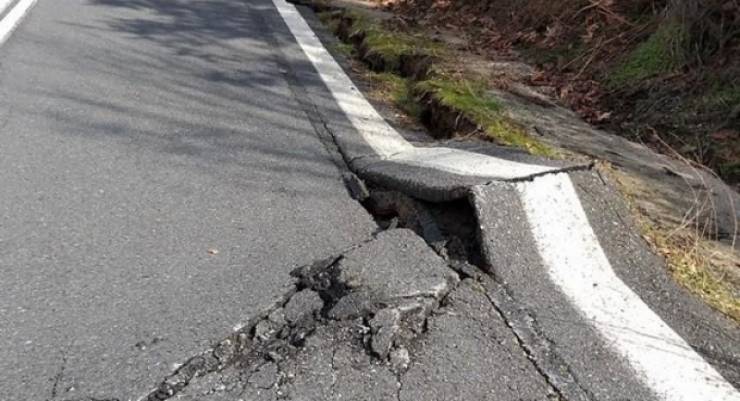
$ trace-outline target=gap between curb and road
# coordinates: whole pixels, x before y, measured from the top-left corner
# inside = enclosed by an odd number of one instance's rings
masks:
[[[430,169],[439,172],[482,179],[483,184],[467,186],[474,204],[498,183],[508,183],[516,191],[539,256],[550,279],[580,313],[581,317],[638,373],[639,380],[662,400],[740,400],[740,393],[641,300],[639,296],[616,275],[590,224],[569,175],[569,171],[580,166],[556,167],[518,162],[452,148],[414,146],[391,127],[366,99],[326,49],[295,7],[284,0],[272,0],[302,50],[313,65],[336,102],[360,135],[364,144],[359,145],[348,138],[334,137],[349,166],[362,177],[373,176],[373,165],[385,164],[384,177],[393,181],[392,172],[388,173],[388,164],[395,165],[397,169],[412,168]]]

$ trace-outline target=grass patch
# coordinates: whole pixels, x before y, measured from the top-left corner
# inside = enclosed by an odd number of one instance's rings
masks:
[[[401,32],[397,32],[384,27],[382,23],[360,13],[356,12],[347,12],[353,21],[352,30],[352,35],[360,34],[364,35],[364,44],[369,52],[382,57],[386,65],[385,70],[396,71],[400,68],[400,59],[402,55],[407,54],[440,55],[444,52],[444,46],[440,43],[435,42],[431,40]]]
[[[369,76],[378,86],[384,97],[410,116],[417,120],[420,118],[422,107],[414,97],[412,91],[412,84],[410,80],[399,76],[394,73],[371,73]]]
[[[486,135],[495,142],[525,150],[532,154],[547,157],[557,157],[558,153],[548,146],[530,137],[523,128],[504,115],[502,106],[496,98],[488,93],[485,81],[469,79],[465,80],[454,80],[443,78],[435,78],[420,82],[404,78],[394,73],[399,71],[403,55],[427,55],[443,58],[449,54],[443,44],[418,36],[396,31],[384,26],[383,22],[357,11],[344,11],[342,15],[335,12],[321,13],[319,16],[324,24],[336,31],[343,16],[352,20],[349,36],[361,35],[367,52],[383,59],[383,69],[387,72],[367,74],[376,85],[378,96],[390,101],[407,114],[418,120],[422,113],[422,107],[415,95],[419,93],[433,92],[442,104],[460,111],[477,124],[482,127]],[[431,74],[441,77],[443,73],[436,71]]]
[[[664,257],[668,271],[676,282],[694,294],[706,303],[736,321],[740,324],[740,300],[737,296],[738,292],[732,280],[725,278],[722,272],[737,268],[738,256],[730,246],[724,248],[710,241],[703,239],[694,230],[693,223],[683,226],[670,211],[663,208],[665,200],[661,194],[653,191],[650,186],[635,176],[617,171],[610,164],[599,163],[599,171],[612,178],[627,201],[640,233],[655,253]]]
[[[733,131],[731,123],[725,123],[728,129],[709,131],[708,147],[711,157],[709,161],[711,167],[724,179],[730,182],[740,182],[740,141],[735,137],[722,135],[722,131],[729,133]],[[692,115],[712,114],[722,116],[717,118],[718,122],[728,121],[740,106],[740,85],[729,83],[716,82],[704,95],[700,96],[687,107],[687,114]]]
[[[614,70],[608,78],[608,84],[613,87],[635,84],[643,80],[669,72],[679,67],[683,61],[683,57],[677,45],[683,42],[684,33],[679,24],[664,23],[645,41],[640,44],[628,55],[627,59]]]
[[[643,223],[642,231],[644,236],[657,252],[664,256],[672,275],[677,282],[698,296],[713,307],[740,323],[740,299],[735,296],[731,287],[711,273],[710,255],[711,253],[704,241],[685,234],[669,233],[654,227],[647,223]]]
[[[705,95],[699,98],[699,106],[703,109],[707,110],[722,109],[730,109],[740,104],[740,86],[731,84],[727,85],[723,85],[718,83]]]
[[[721,177],[725,177],[727,179],[736,180],[736,181],[740,180],[740,162],[734,161],[729,162],[721,163],[717,166],[718,173]]]
[[[517,125],[503,114],[503,105],[493,96],[487,93],[485,83],[463,80],[430,79],[416,84],[416,90],[423,92],[432,92],[442,104],[460,111],[469,118],[482,127],[487,135],[496,142],[526,150],[531,154],[548,157],[555,157],[556,153],[553,149],[529,136],[524,129]]]
[[[352,45],[341,42],[338,42],[331,45],[330,46],[331,50],[335,52],[343,55],[348,57],[354,55],[355,51],[354,47]]]
[[[436,79],[436,78],[421,82],[416,86],[421,90],[427,92],[434,92],[442,103],[446,105],[463,111],[470,117],[478,121],[488,121],[498,119],[502,110],[502,106],[494,97],[485,95],[485,85],[481,83],[467,80],[456,80]]]
[[[338,30],[340,22],[339,16],[340,16],[337,12],[331,11],[326,11],[317,13],[319,19],[332,33],[336,33]]]

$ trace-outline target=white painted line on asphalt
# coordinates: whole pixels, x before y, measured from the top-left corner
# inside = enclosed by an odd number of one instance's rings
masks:
[[[627,359],[632,367],[642,375],[641,379],[663,400],[680,401],[712,400],[717,401],[740,400],[740,394],[711,366],[700,357],[685,341],[666,324],[625,284],[615,274],[590,225],[568,174],[554,174],[535,178],[532,182],[516,184],[539,252],[552,279],[589,322],[594,325],[612,348]]]
[[[658,399],[669,401],[740,401],[740,394],[657,315],[615,274],[591,227],[568,175],[563,173],[547,175],[516,184],[541,256],[554,283],[558,285],[584,317],[640,375],[640,379],[655,392]],[[299,44],[320,75],[339,105],[362,136],[381,157],[413,165],[466,175],[511,178],[534,175],[553,170],[544,166],[530,165],[448,148],[419,148],[409,143],[384,120],[364,97],[325,48],[294,6],[283,0],[272,0]]]
[[[292,33],[308,58],[315,67],[334,97],[337,103],[357,130],[378,155],[384,159],[431,168],[453,173],[501,179],[511,179],[531,176],[558,169],[550,167],[521,163],[487,156],[461,150],[448,148],[417,148],[406,140],[380,116],[333,58],[294,6],[283,0],[272,0]]]
[[[27,13],[33,6],[37,0],[20,0],[0,22],[0,45],[2,45],[9,37],[22,20]],[[9,3],[4,6],[7,7]]]
[[[10,4],[14,2],[16,0],[0,0],[0,16],[4,15],[3,14]]]

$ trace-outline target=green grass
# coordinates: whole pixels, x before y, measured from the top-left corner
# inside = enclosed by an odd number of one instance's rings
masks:
[[[420,90],[428,92],[434,92],[442,103],[448,106],[465,111],[469,116],[477,121],[486,121],[496,119],[500,116],[502,108],[501,104],[494,97],[485,95],[486,88],[484,84],[467,80],[451,80],[436,78],[420,82],[417,86]]]
[[[422,112],[422,108],[418,101],[413,95],[411,88],[411,82],[407,79],[392,73],[385,72],[383,73],[371,73],[370,78],[378,84],[385,95],[398,107],[410,116],[418,120]]]
[[[432,92],[442,104],[454,109],[458,110],[483,128],[486,134],[496,142],[526,150],[532,154],[548,157],[555,157],[556,153],[553,149],[529,136],[524,129],[516,124],[504,115],[501,103],[493,96],[487,93],[486,87],[483,83],[465,80],[449,80],[436,78],[421,82],[416,85],[416,90],[423,92]]]
[[[532,154],[548,157],[557,157],[557,153],[551,148],[529,136],[523,128],[504,115],[503,107],[497,99],[488,93],[485,82],[471,79],[465,80],[454,80],[445,78],[438,70],[434,72],[435,78],[420,82],[414,82],[395,74],[400,68],[400,60],[403,55],[420,54],[443,58],[450,55],[442,44],[421,37],[394,31],[384,26],[382,22],[356,11],[345,11],[343,15],[353,20],[349,36],[362,35],[364,45],[369,53],[382,57],[384,72],[369,75],[380,87],[382,93],[398,107],[412,117],[419,119],[423,107],[415,95],[431,91],[442,104],[459,111],[483,128],[486,135],[496,142],[525,150]],[[326,25],[337,24],[340,16],[336,13],[323,13],[319,16]]]
[[[720,176],[727,179],[729,178],[740,179],[740,162],[735,161],[733,162],[720,163],[717,168]]]
[[[723,108],[724,109],[731,109],[740,104],[740,86],[731,84],[722,84],[718,83],[705,95],[699,99],[699,103],[702,108],[709,109]]]
[[[623,63],[616,67],[608,78],[609,86],[616,87],[635,84],[652,77],[667,73],[679,67],[683,61],[683,56],[678,49],[684,35],[682,29],[679,25],[666,23],[660,26],[650,37],[631,52]]]
[[[385,69],[391,71],[397,71],[400,67],[400,59],[403,54],[411,54],[438,55],[445,51],[443,46],[439,43],[424,38],[390,30],[382,25],[382,23],[357,12],[348,12],[353,21],[352,30],[352,34],[360,34],[364,35],[364,44],[369,52],[378,55],[383,58],[385,65]]]
[[[338,42],[331,45],[330,46],[331,50],[345,56],[350,56],[354,54],[355,50],[353,46],[342,42]]]
[[[338,13],[331,11],[327,11],[323,12],[316,13],[319,19],[332,33],[337,33],[340,21]]]
[[[729,116],[740,104],[740,85],[729,82],[724,82],[716,81],[703,95],[696,97],[694,101],[689,103],[686,107],[686,112],[692,114],[719,113],[723,116]],[[711,139],[710,135],[709,145],[713,156],[714,167],[723,179],[736,182],[740,177],[740,143],[729,139],[719,140]],[[718,118],[718,122],[724,121],[724,118]]]

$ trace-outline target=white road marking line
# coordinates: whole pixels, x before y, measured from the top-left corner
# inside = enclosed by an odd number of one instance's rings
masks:
[[[590,225],[568,175],[563,173],[543,176],[517,185],[539,252],[547,266],[549,275],[600,334],[641,374],[640,379],[654,391],[659,399],[670,401],[740,401],[740,394],[637,296],[614,272]],[[465,175],[501,177],[526,176],[551,170],[544,166],[528,165],[458,150],[442,148],[416,148],[397,133],[372,107],[324,47],[294,6],[283,0],[272,0],[299,44],[351,122],[373,149],[383,158]]]
[[[632,367],[642,375],[642,380],[655,392],[659,399],[675,401],[689,401],[708,400],[719,401],[740,400],[740,394],[711,366],[700,357],[687,343],[666,324],[625,284],[615,274],[589,223],[569,176],[565,174],[555,174],[535,178],[532,182],[516,184],[539,252],[552,279],[579,310],[585,319],[595,326],[606,339],[608,344],[627,359]]]
[[[0,0],[0,16],[2,16],[5,11],[12,2],[16,0]]]
[[[9,37],[22,20],[27,13],[36,2],[38,0],[20,0],[0,22],[0,45],[2,45]],[[6,3],[4,7],[8,7]]]
[[[417,148],[407,141],[379,115],[325,48],[294,6],[282,0],[273,0],[276,7],[306,55],[319,72],[322,79],[330,90],[337,103],[357,130],[380,157],[390,160],[427,167],[454,173],[501,179],[521,178],[556,170],[557,168],[522,163],[490,157],[457,149],[445,148]],[[434,160],[427,159],[434,156]]]

